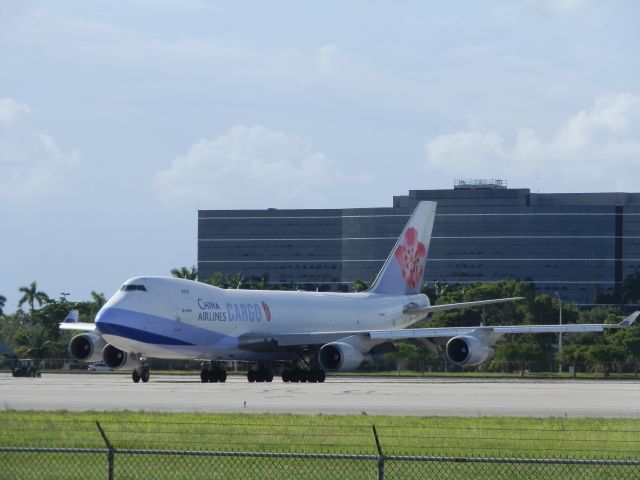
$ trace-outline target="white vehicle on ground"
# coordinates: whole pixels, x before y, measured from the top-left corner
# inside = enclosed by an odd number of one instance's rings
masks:
[[[111,371],[115,370],[111,367],[102,362],[98,362],[100,363],[96,363],[89,365],[87,370],[92,372],[105,371]]]

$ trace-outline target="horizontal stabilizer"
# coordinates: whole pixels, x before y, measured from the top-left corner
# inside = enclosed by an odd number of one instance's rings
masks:
[[[449,304],[439,305],[434,305],[426,307],[420,307],[412,305],[409,305],[404,308],[404,313],[417,315],[422,314],[426,315],[432,313],[456,309],[474,307],[486,305],[503,303],[517,301],[524,299],[526,297],[512,297],[510,298],[493,299]]]

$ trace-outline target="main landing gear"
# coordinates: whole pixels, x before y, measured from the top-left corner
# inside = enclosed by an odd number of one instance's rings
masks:
[[[140,359],[139,363],[132,373],[132,379],[134,383],[139,383],[141,379],[143,383],[148,383],[150,376],[150,369],[149,362],[145,359]]]
[[[227,372],[221,367],[217,363],[213,364],[210,362],[204,362],[201,366],[201,370],[200,377],[202,383],[212,382],[210,383],[225,383],[227,376]]]
[[[247,374],[247,378],[250,383],[257,382],[273,382],[274,373],[272,367],[268,364],[259,364],[258,368],[254,370],[250,369]]]
[[[321,369],[313,369],[305,370],[297,368],[285,369],[282,372],[282,381],[288,383],[288,382],[297,383],[323,383],[325,380],[325,371]]]

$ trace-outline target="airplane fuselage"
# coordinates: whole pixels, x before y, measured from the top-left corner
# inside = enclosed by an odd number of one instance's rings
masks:
[[[403,328],[416,320],[402,312],[409,303],[420,307],[429,306],[428,296],[420,294],[399,296],[371,293],[350,293],[224,289],[193,281],[168,277],[137,277],[127,281],[123,286],[103,307],[96,318],[96,327],[107,342],[122,350],[156,358],[266,360],[289,360],[297,358],[295,352],[284,349],[260,352],[245,348],[242,343],[242,338],[289,334],[303,334],[315,332],[352,332]]]

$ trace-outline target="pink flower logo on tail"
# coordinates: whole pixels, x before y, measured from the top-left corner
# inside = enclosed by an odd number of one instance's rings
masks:
[[[407,285],[414,288],[422,281],[424,271],[423,267],[427,252],[425,245],[418,241],[418,234],[416,229],[412,227],[407,229],[404,236],[404,243],[398,246],[394,254],[402,269],[402,275]]]

